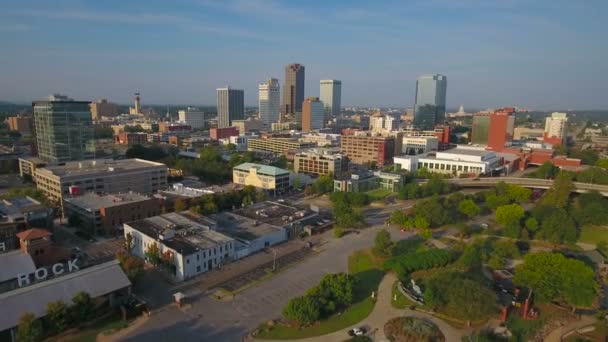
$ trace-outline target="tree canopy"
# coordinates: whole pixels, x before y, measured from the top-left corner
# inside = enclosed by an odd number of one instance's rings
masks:
[[[564,255],[557,253],[542,252],[526,255],[523,264],[517,266],[515,271],[514,282],[518,285],[527,287],[533,290],[536,297],[541,301],[550,301],[555,300],[562,301],[574,307],[583,306],[590,306],[595,298],[598,288],[593,270],[587,266],[581,261],[575,259],[567,258]]]

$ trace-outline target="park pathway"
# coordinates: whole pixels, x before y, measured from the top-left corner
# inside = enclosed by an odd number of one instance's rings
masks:
[[[366,318],[360,322],[352,326],[327,335],[296,340],[299,342],[326,342],[343,341],[348,339],[348,331],[356,327],[364,326],[370,329],[370,336],[374,341],[379,342],[389,341],[384,334],[384,326],[386,322],[395,317],[408,316],[424,319],[432,322],[439,327],[446,338],[446,342],[460,342],[462,337],[466,335],[464,332],[451,326],[443,321],[428,314],[408,309],[397,309],[392,306],[392,286],[397,281],[397,277],[392,273],[388,273],[380,283],[377,295],[377,301],[371,314]],[[263,342],[277,342],[277,340],[265,340],[257,339],[254,341]]]

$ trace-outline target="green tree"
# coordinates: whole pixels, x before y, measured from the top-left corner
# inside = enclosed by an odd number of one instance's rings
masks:
[[[299,296],[301,297],[296,297],[290,300],[287,305],[283,310],[283,314],[287,319],[291,321],[296,322],[300,325],[307,325],[311,324],[316,321],[320,318],[321,311],[319,303],[313,298],[309,296]]]
[[[508,184],[507,187],[506,195],[511,201],[516,202],[521,202],[529,200],[533,192],[529,189],[518,185]]]
[[[390,234],[387,230],[383,229],[376,234],[375,240],[375,244],[372,250],[375,255],[385,257],[389,255],[392,248],[394,244],[391,238]]]
[[[608,159],[600,159],[596,162],[596,166],[606,169],[608,169]]]
[[[340,238],[345,235],[345,233],[344,229],[338,226],[335,226],[333,229],[333,236],[336,238]]]
[[[525,215],[524,209],[518,204],[512,204],[506,205],[501,206],[496,209],[496,222],[506,227],[513,224],[519,224],[520,221]]]
[[[562,254],[556,253],[541,252],[526,255],[524,259],[524,263],[516,267],[514,279],[515,284],[533,289],[535,296],[539,301],[544,302],[555,300],[564,302],[573,307],[586,306],[591,305],[597,293],[598,285],[595,280],[595,276],[594,271],[579,260],[564,257]]]
[[[552,187],[549,189],[540,202],[540,204],[556,208],[565,208],[568,204],[570,194],[574,188],[570,175],[564,172],[560,172],[555,178]]]
[[[146,258],[146,260],[152,264],[152,265],[156,266],[160,265],[161,261],[161,255],[160,250],[158,244],[155,242],[149,245],[144,254]]]
[[[476,205],[474,201],[470,199],[465,199],[459,203],[458,208],[459,212],[465,215],[469,218],[476,216],[480,213],[480,208]]]
[[[554,178],[557,174],[559,172],[559,168],[558,168],[549,161],[545,161],[535,172],[535,174],[537,178],[547,179]]]
[[[485,200],[487,207],[491,209],[495,209],[501,206],[509,204],[510,202],[509,198],[505,195],[497,195],[493,193],[491,193],[487,195]]]
[[[333,178],[331,175],[321,175],[313,184],[313,189],[315,193],[323,194],[332,192],[333,190],[334,185]]]
[[[432,239],[433,235],[432,231],[431,230],[427,228],[424,228],[419,231],[419,236],[426,240]]]
[[[538,230],[538,221],[533,217],[528,217],[525,221],[525,226],[526,228],[529,232],[534,233]]]
[[[427,229],[429,226],[430,225],[428,221],[425,217],[418,215],[414,218],[413,224],[414,222],[414,227],[420,229]]]
[[[69,317],[68,307],[62,300],[47,303],[46,318],[49,322],[49,326],[57,333],[64,331],[68,327],[70,322]]]
[[[559,208],[553,210],[550,215],[543,220],[541,224],[540,235],[545,239],[555,244],[570,243],[575,243],[577,238],[577,231],[575,223],[564,209]]]
[[[72,300],[73,304],[72,309],[73,318],[75,322],[80,322],[88,320],[91,316],[93,312],[94,308],[94,304],[89,294],[85,292],[80,291],[73,296]]]
[[[300,177],[298,176],[297,175],[294,179],[293,183],[293,187],[298,190],[300,190],[302,186],[302,181]]]
[[[20,317],[19,322],[17,327],[16,338],[17,342],[37,342],[42,340],[44,334],[42,325],[40,321],[31,313],[25,313]]]
[[[399,210],[394,210],[389,219],[390,223],[396,224],[400,226],[405,226],[407,221],[408,221],[408,216],[403,211]]]

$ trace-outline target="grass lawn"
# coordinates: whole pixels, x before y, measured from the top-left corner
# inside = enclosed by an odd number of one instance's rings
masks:
[[[581,230],[579,241],[580,242],[592,244],[596,244],[600,241],[604,241],[608,242],[608,228],[601,226],[584,226]]]
[[[376,188],[378,189],[371,190],[365,193],[369,196],[371,202],[372,201],[379,201],[383,200],[390,195],[396,194],[396,193],[386,189],[380,188]]]
[[[413,302],[399,291],[398,287],[399,281],[397,281],[393,284],[392,289],[392,293],[391,297],[392,299],[391,303],[394,308],[400,309],[404,309],[413,305],[417,305],[418,306],[419,304]]]
[[[270,339],[295,339],[318,336],[328,334],[353,325],[367,317],[372,311],[374,307],[375,301],[371,299],[371,295],[372,291],[376,291],[380,282],[383,277],[383,273],[380,269],[383,260],[375,257],[368,251],[358,251],[349,256],[348,264],[349,268],[349,273],[353,274],[358,280],[358,284],[355,290],[355,297],[354,304],[347,308],[339,315],[334,315],[312,326],[299,329],[281,324],[270,326],[263,324],[259,327],[257,338]]]
[[[128,326],[128,322],[122,319],[118,313],[117,314],[111,315],[104,319],[98,322],[93,325],[82,330],[76,334],[68,337],[64,340],[72,342],[95,342],[98,334],[105,331],[113,331],[123,329]]]

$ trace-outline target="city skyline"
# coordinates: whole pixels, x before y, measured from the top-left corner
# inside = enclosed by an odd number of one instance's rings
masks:
[[[320,19],[307,14],[297,18],[294,25],[286,25],[292,12],[306,13],[304,8],[286,2],[272,1],[184,1],[181,6],[170,7],[164,2],[128,3],[110,1],[99,3],[62,0],[51,5],[34,1],[7,2],[0,5],[0,36],[6,44],[0,69],[5,76],[0,82],[0,101],[25,102],[42,98],[53,93],[65,93],[77,99],[107,98],[113,102],[128,103],[133,92],[141,91],[143,104],[214,104],[215,88],[228,83],[245,90],[245,105],[255,106],[257,85],[269,77],[282,76],[282,68],[286,63],[297,62],[307,65],[306,96],[319,96],[318,83],[320,79],[341,79],[344,83],[342,106],[372,106],[413,107],[416,77],[424,74],[439,73],[448,76],[453,86],[448,94],[447,105],[483,108],[513,105],[536,109],[608,109],[608,86],[598,75],[608,73],[608,48],[603,44],[601,15],[608,5],[600,0],[578,3],[563,1],[541,1],[532,3],[516,0],[506,2],[454,1],[413,1],[406,4],[387,2],[382,6],[362,2],[312,3],[326,15]],[[412,48],[419,53],[406,53]]]

